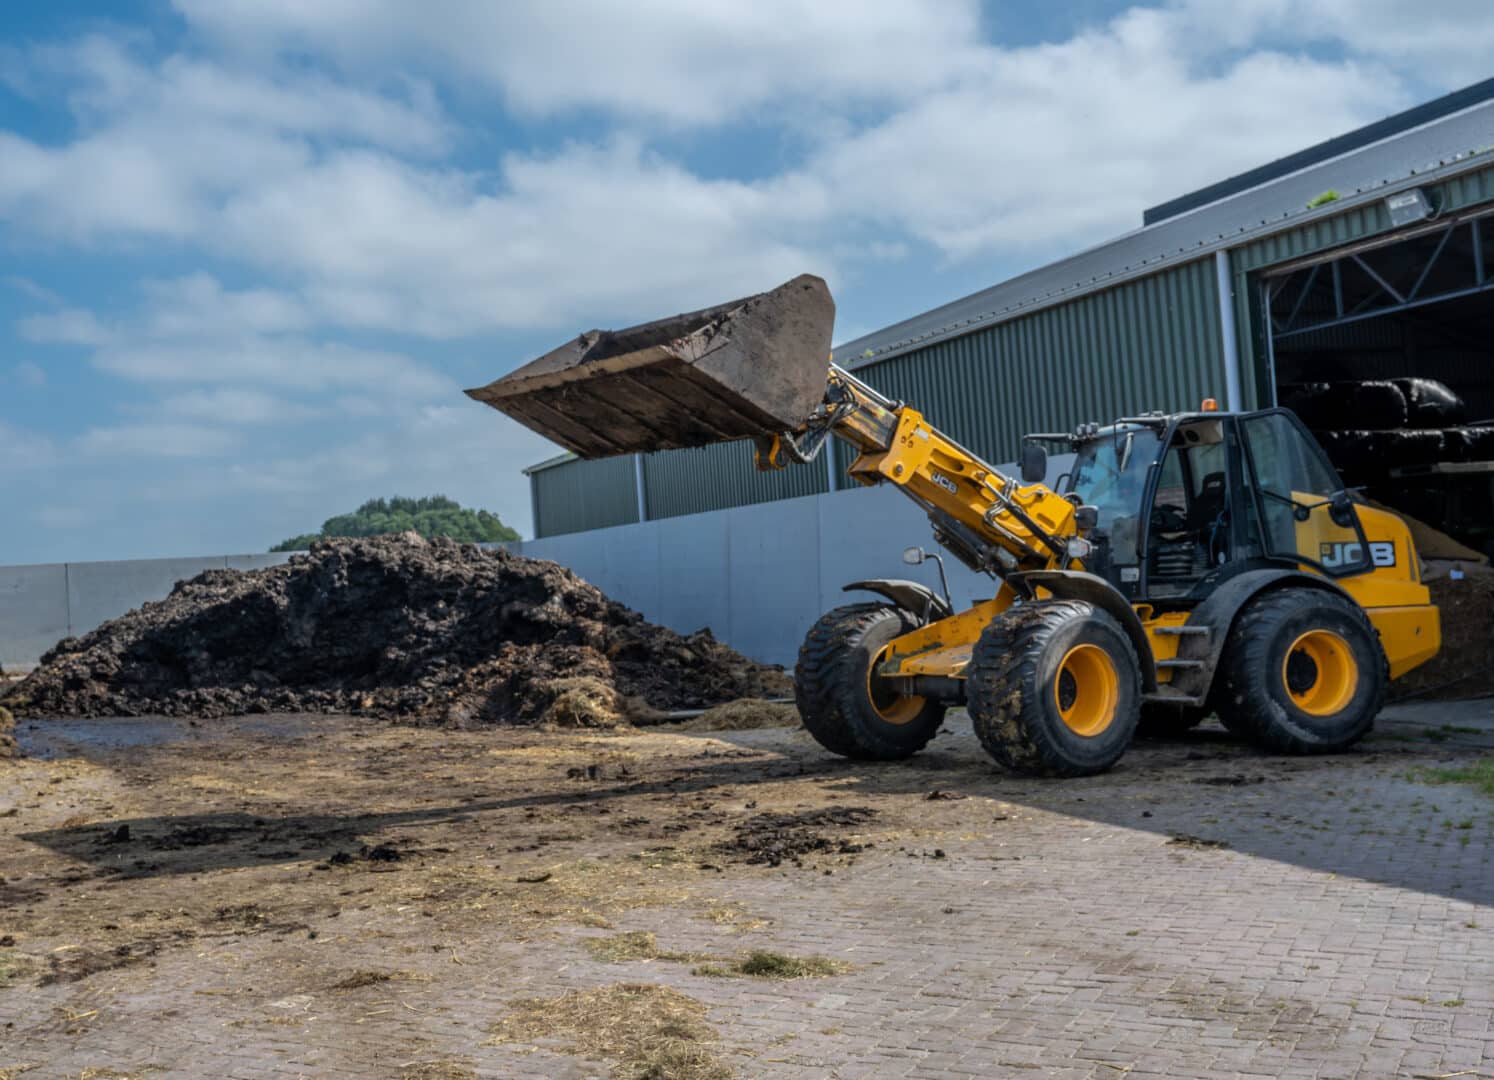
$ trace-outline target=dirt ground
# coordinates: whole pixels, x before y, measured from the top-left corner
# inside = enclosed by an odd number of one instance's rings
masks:
[[[25,759],[0,763],[0,1077],[585,1076],[1366,1076],[1453,1073],[1494,1055],[1494,799],[1434,771],[1494,753],[1494,703],[1394,707],[1359,751],[1337,759],[1264,757],[1210,726],[1180,740],[1137,744],[1112,774],[1079,782],[1034,781],[1000,773],[982,754],[960,716],[926,753],[904,764],[870,765],[830,757],[798,730],[549,732],[534,729],[430,730],[366,718],[276,715],[214,721],[150,718],[18,723]]]

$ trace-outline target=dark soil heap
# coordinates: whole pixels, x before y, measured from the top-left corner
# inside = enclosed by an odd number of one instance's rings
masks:
[[[1432,603],[1439,607],[1442,643],[1438,656],[1389,685],[1390,700],[1415,699],[1465,699],[1494,695],[1494,569],[1477,563],[1429,561],[1424,580],[1430,591]]]
[[[10,710],[29,716],[187,715],[205,717],[262,712],[360,712],[455,724],[538,722],[573,679],[593,678],[657,709],[704,707],[742,697],[782,696],[790,685],[781,671],[753,663],[715,640],[707,629],[687,636],[654,625],[555,563],[444,540],[427,541],[414,534],[322,542],[283,566],[254,572],[210,571],[177,585],[171,594],[52,649],[34,673],[4,696]]]

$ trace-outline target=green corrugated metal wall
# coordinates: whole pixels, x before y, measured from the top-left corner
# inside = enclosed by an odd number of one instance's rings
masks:
[[[758,472],[753,463],[753,444],[748,440],[693,449],[649,454],[644,456],[644,484],[648,516],[650,520],[825,492],[830,486],[823,461],[773,472]]]
[[[1246,408],[1257,408],[1270,401],[1266,329],[1260,306],[1256,274],[1267,267],[1344,246],[1391,231],[1392,227],[1383,199],[1245,244],[1230,252],[1234,304],[1243,383],[1247,399]],[[1494,168],[1486,168],[1454,177],[1431,188],[1443,213],[1456,212],[1494,199]]]
[[[530,477],[534,499],[536,538],[638,522],[634,457],[630,455],[589,461],[573,460],[533,472]]]
[[[855,370],[858,376],[886,395],[905,400],[958,441],[995,464],[1016,459],[1022,434],[1035,431],[1068,431],[1080,422],[1108,420],[1142,411],[1196,408],[1203,397],[1225,395],[1216,270],[1212,258],[1205,258]]]

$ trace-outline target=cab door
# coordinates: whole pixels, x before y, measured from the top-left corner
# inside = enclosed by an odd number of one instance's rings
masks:
[[[1355,505],[1322,450],[1289,411],[1269,410],[1237,418],[1244,454],[1244,481],[1249,540],[1270,560],[1314,569],[1332,578],[1363,573],[1373,568],[1373,554],[1367,541]]]

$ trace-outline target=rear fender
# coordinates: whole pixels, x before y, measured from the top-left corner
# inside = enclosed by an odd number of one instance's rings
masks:
[[[921,625],[946,618],[954,613],[947,601],[924,584],[906,579],[868,579],[852,582],[843,586],[843,591],[869,591],[885,597],[900,609],[915,617]]]
[[[1260,569],[1243,572],[1227,580],[1194,609],[1185,626],[1209,628],[1209,636],[1185,637],[1180,644],[1179,658],[1204,660],[1202,668],[1180,670],[1175,673],[1171,685],[1177,692],[1206,699],[1212,685],[1213,678],[1236,619],[1246,605],[1264,592],[1283,587],[1316,589],[1354,599],[1343,589],[1325,577],[1300,571],[1281,569]]]

